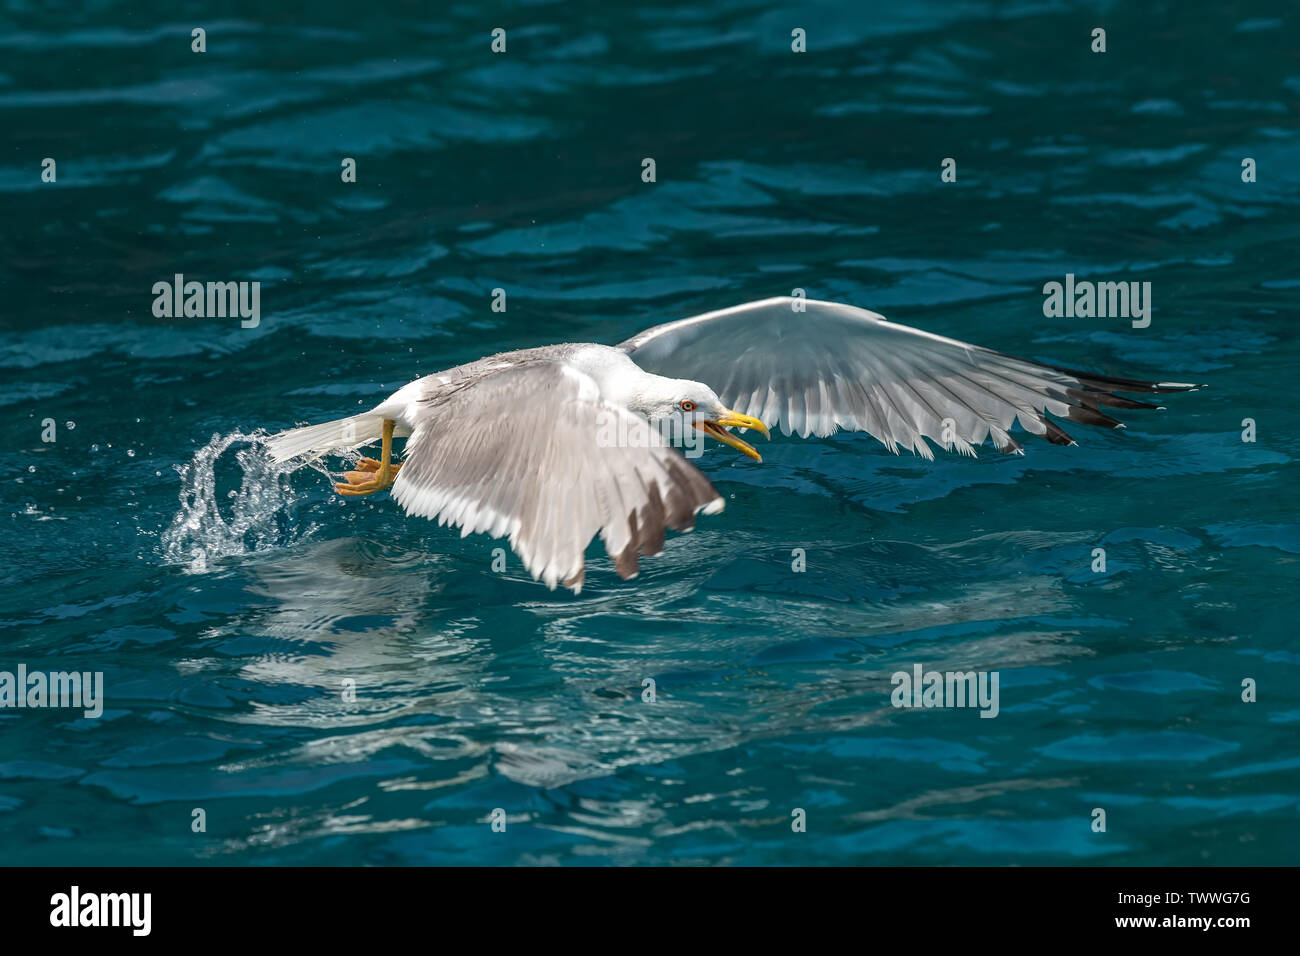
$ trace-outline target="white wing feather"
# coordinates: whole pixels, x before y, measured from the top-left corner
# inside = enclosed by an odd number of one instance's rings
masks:
[[[975,447],[991,437],[998,450],[1021,452],[1021,446],[1008,434],[1014,423],[1057,444],[1072,444],[1074,440],[1044,414],[1092,425],[1123,427],[1099,407],[1153,408],[1157,406],[1117,396],[1114,391],[1161,392],[1193,390],[1197,385],[1136,381],[1047,366],[891,322],[873,312],[838,303],[778,297],[671,322],[643,331],[620,345],[639,367],[649,372],[704,382],[729,406],[790,434],[827,436],[839,429],[868,432],[896,454],[902,448],[932,459],[926,438],[947,449],[973,455]]]
[[[560,582],[579,592],[585,576],[585,548],[598,533],[621,576],[628,579],[638,573],[638,554],[655,555],[663,549],[666,528],[685,531],[693,526],[695,514],[720,512],[724,502],[708,480],[643,419],[603,399],[593,378],[557,361],[508,368],[486,376],[441,402],[417,406],[402,468],[393,487],[393,496],[408,513],[460,527],[463,536],[477,532],[506,537],[530,574],[553,589]]]

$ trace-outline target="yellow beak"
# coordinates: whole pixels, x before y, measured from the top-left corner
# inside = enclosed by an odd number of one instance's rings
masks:
[[[765,438],[770,439],[769,428],[759,419],[728,409],[724,415],[715,420],[694,421],[693,426],[722,443],[738,450],[752,459],[761,463],[761,455],[749,444],[725,429],[731,427],[753,429],[760,432]]]

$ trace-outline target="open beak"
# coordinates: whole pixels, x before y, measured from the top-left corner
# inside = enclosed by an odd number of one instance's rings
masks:
[[[694,422],[695,427],[716,440],[737,450],[754,460],[761,463],[761,455],[749,444],[726,430],[730,427],[753,429],[760,432],[766,438],[771,439],[768,427],[759,419],[727,409],[724,415],[715,420],[706,420]]]

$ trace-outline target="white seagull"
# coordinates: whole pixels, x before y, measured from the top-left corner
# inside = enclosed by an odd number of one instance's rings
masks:
[[[614,347],[597,344],[563,344],[502,353],[415,380],[366,413],[268,437],[267,449],[276,462],[382,441],[381,459],[362,458],[335,489],[344,496],[368,495],[388,488],[406,512],[497,538],[505,536],[534,579],[581,591],[587,546],[598,533],[621,578],[637,575],[640,555],[658,555],[667,529],[690,530],[696,514],[721,512],[724,501],[706,477],[671,444],[665,425],[684,423],[760,462],[758,451],[728,429],[752,429],[769,438],[769,424],[789,435],[825,437],[841,429],[867,432],[897,455],[902,448],[933,460],[927,440],[969,456],[989,437],[997,451],[1024,453],[1009,431],[1015,424],[1060,446],[1076,444],[1048,415],[1088,425],[1124,427],[1099,408],[1162,408],[1119,396],[1116,391],[1153,393],[1193,390],[1196,384],[1128,380],[1040,364],[887,321],[875,312],[830,302],[780,296],[655,326]],[[392,438],[409,436],[402,464],[392,461]]]

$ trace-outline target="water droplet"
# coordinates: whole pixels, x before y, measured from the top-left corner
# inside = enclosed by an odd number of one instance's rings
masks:
[[[218,460],[234,446],[259,443],[258,436],[235,432],[223,436],[215,434],[209,443],[197,451],[189,463],[179,467],[181,508],[160,538],[164,558],[186,564],[192,572],[205,572],[214,560],[227,555],[240,555],[274,548],[310,534],[314,525],[292,521],[298,498],[286,477],[299,466],[272,463],[259,447],[234,449],[233,456],[244,474],[237,490],[231,488],[229,494],[218,491],[216,476]]]

